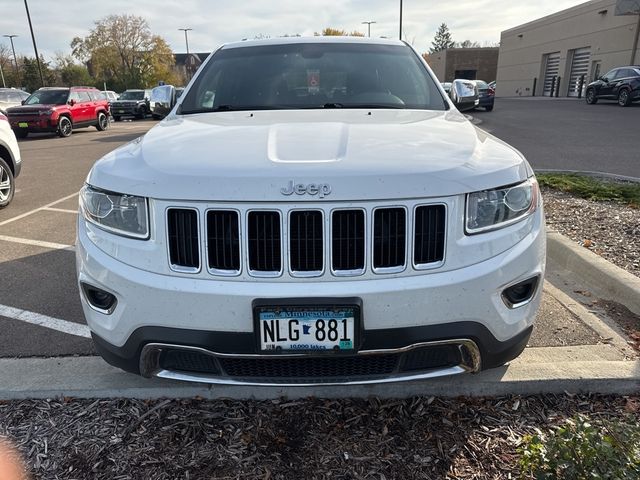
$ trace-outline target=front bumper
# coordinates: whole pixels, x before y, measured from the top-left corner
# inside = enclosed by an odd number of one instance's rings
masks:
[[[543,278],[545,259],[545,236],[541,213],[529,235],[501,254],[467,267],[445,272],[432,271],[411,277],[319,282],[231,281],[177,277],[144,271],[122,263],[99,249],[89,238],[90,232],[81,218],[78,225],[77,260],[79,281],[112,292],[118,300],[115,310],[109,315],[94,310],[81,295],[82,305],[98,351],[108,362],[125,370],[146,375],[216,383],[287,384],[365,383],[423,378],[495,367],[515,358],[526,345],[541,298],[541,281],[530,302],[516,308],[508,308],[501,294],[507,286],[535,276]],[[311,354],[295,358],[278,358],[258,354],[253,330],[252,301],[257,298],[315,298],[335,298],[356,297],[362,300],[363,342],[357,356],[319,356],[320,360],[310,360]],[[358,370],[344,358],[379,356],[375,361],[388,362],[386,371]],[[329,374],[300,379],[296,368],[305,361],[316,362],[309,368]],[[422,368],[404,369],[412,355],[423,358]],[[228,358],[245,361],[240,371],[229,366]],[[283,376],[268,376],[273,370],[289,372]],[[357,367],[369,361],[356,359]]]
[[[57,119],[52,119],[48,116],[29,116],[31,117],[17,118],[10,118],[10,124],[13,130],[18,130],[27,131],[30,133],[47,133],[56,132],[58,127],[58,123]],[[20,126],[20,124],[24,124],[27,123],[27,127]]]

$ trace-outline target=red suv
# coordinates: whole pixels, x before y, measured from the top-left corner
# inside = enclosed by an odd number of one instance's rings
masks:
[[[68,88],[50,87],[44,87],[31,94],[20,106],[7,109],[7,114],[12,128],[18,138],[24,138],[31,132],[55,132],[62,137],[69,137],[75,128],[94,126],[101,132],[109,127],[109,104],[96,88],[86,87],[72,87]]]

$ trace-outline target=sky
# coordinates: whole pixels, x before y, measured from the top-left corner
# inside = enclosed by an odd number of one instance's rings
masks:
[[[56,52],[70,53],[70,43],[74,36],[86,36],[96,21],[108,15],[127,13],[141,16],[146,19],[153,33],[162,36],[176,53],[186,52],[184,34],[178,28],[193,28],[189,33],[189,46],[191,52],[210,52],[225,43],[258,36],[276,37],[288,34],[312,35],[326,27],[367,32],[363,21],[377,21],[371,27],[371,35],[398,38],[399,0],[343,0],[339,1],[317,0],[182,0],[178,2],[158,0],[29,0],[28,2],[39,52],[49,61]],[[501,31],[584,2],[572,0],[538,0],[534,2],[519,0],[404,0],[403,35],[420,52],[427,52],[438,26],[447,22],[455,41],[469,40],[481,42],[499,42]],[[23,0],[0,0],[0,35],[13,34],[19,35],[14,41],[17,54],[33,55],[33,49]],[[0,44],[9,45],[9,39],[0,36]]]

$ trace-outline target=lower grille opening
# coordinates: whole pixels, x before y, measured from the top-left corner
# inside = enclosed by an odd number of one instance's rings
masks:
[[[362,377],[370,377],[394,373],[397,367],[399,357],[395,354],[387,355],[358,356],[342,357],[337,356],[294,358],[274,358],[244,359],[224,358],[220,360],[221,365],[226,374],[232,377],[245,378],[299,379],[312,378],[316,380],[324,378],[328,379]]]
[[[158,360],[160,368],[169,371],[207,375],[247,382],[286,383],[321,383],[378,379],[403,373],[412,374],[444,369],[460,365],[469,360],[462,357],[462,351],[457,344],[421,347],[404,353],[385,353],[365,355],[340,356],[334,355],[302,357],[270,357],[250,358],[216,357],[199,351],[183,350],[178,347],[163,349]]]
[[[460,350],[457,345],[444,345],[418,349],[408,352],[404,356],[401,368],[402,371],[417,371],[438,368],[446,368],[455,366],[461,364],[462,360]]]
[[[219,375],[220,371],[217,360],[213,356],[202,353],[185,350],[173,350],[163,351],[159,360],[161,368],[166,370]]]

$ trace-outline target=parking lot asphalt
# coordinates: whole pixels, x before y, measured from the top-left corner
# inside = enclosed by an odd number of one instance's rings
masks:
[[[3,340],[0,344],[0,358],[90,355],[95,354],[82,313],[76,282],[74,248],[77,215],[78,193],[92,164],[103,155],[120,145],[141,135],[154,125],[154,121],[116,122],[106,133],[91,129],[81,130],[66,139],[45,135],[34,136],[20,142],[24,164],[22,173],[17,182],[17,191],[13,204],[0,212],[0,328]],[[581,320],[547,290],[530,345],[534,347],[549,347],[575,345],[595,345],[603,342],[601,336]],[[498,110],[488,115],[503,116]]]
[[[22,171],[16,182],[16,194],[10,206],[0,211],[0,329],[1,333],[0,357],[57,356],[94,353],[81,310],[76,283],[74,246],[78,204],[78,193],[93,163],[102,156],[122,144],[132,140],[143,134],[157,122],[149,120],[113,123],[107,132],[99,132],[93,128],[77,130],[70,138],[60,138],[46,134],[33,135],[19,142],[23,161]]]
[[[497,98],[492,113],[481,110],[468,112],[476,119],[481,121],[480,127],[517,148],[522,152],[535,169],[548,169],[590,171],[640,178],[640,102],[625,108],[620,107],[614,102],[601,101],[595,105],[589,105],[582,99],[553,99],[537,97],[518,98]]]

